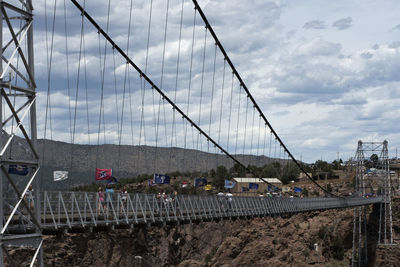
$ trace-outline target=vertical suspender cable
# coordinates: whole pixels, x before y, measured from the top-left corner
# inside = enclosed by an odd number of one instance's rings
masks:
[[[157,159],[158,141],[158,137],[159,125],[160,119],[161,101],[162,96],[159,96],[159,100],[157,116],[157,120],[155,130],[155,141],[154,158],[153,172],[155,175],[156,171],[157,163]],[[154,94],[154,90],[153,88],[153,92]],[[155,109],[154,105],[153,108]]]
[[[84,16],[82,12],[81,15],[81,32],[79,48],[78,62],[77,75],[76,85],[75,100],[74,114],[73,121],[72,142],[71,154],[70,163],[70,170],[72,170],[73,164],[73,152],[75,137],[76,128],[77,110],[78,103],[79,89],[80,76],[81,62],[82,53],[83,41],[83,36],[84,20]]]
[[[212,113],[213,109],[213,101],[214,95],[215,81],[216,63],[216,57],[217,49],[217,45],[215,45],[214,50],[214,55],[213,72],[212,80],[211,93],[210,110],[209,125],[208,134],[210,137],[211,133]],[[207,152],[209,152],[209,141],[207,147]]]
[[[203,95],[204,79],[205,65],[205,61],[207,42],[207,36],[208,30],[207,32],[207,27],[205,27],[204,40],[203,51],[202,70],[201,76],[200,93],[200,99],[199,108],[198,115],[199,113],[198,120],[198,126],[201,127],[202,104]],[[196,149],[197,151],[195,154],[195,162],[197,162],[198,154],[198,149],[199,151],[198,145],[201,135],[200,131],[197,135],[196,145]],[[200,141],[200,150],[202,150],[201,139]]]
[[[226,64],[226,60],[224,59],[223,75],[222,79],[221,94],[220,111],[219,122],[218,139],[218,143],[220,143],[221,128],[222,120],[222,114],[223,106],[224,96],[225,78]],[[216,152],[217,160],[217,168],[219,165],[219,156]]]
[[[264,133],[263,144],[263,148],[262,155],[263,157],[266,156],[265,151],[266,145],[266,141],[267,135],[266,137],[267,133],[267,125],[264,124]],[[264,164],[261,165],[264,166]]]
[[[281,150],[282,148],[280,144],[279,145],[279,154],[278,158],[280,161],[281,157]]]
[[[142,131],[143,130],[144,145],[146,145],[145,129],[144,110],[145,93],[146,89],[146,82],[140,75],[142,90],[142,100],[141,119],[141,123],[139,141],[139,147],[141,143]],[[149,13],[148,30],[147,37],[146,52],[145,65],[145,69],[144,74],[147,74],[148,60],[149,49],[150,37],[151,28],[152,16],[152,12],[153,0],[151,0],[150,3]],[[144,151],[144,157],[146,163],[146,158],[147,154],[145,150]],[[139,162],[141,162],[140,159],[142,157],[139,157]],[[142,154],[138,155],[141,156],[141,155]]]
[[[83,23],[82,29],[83,35],[83,40],[82,38],[83,46],[83,56],[84,74],[85,98],[86,108],[87,128],[87,132],[88,142],[89,146],[91,144],[90,135],[90,128],[89,109],[89,104],[88,91],[87,72],[86,50],[85,35],[84,23]],[[90,155],[91,154],[87,153],[87,165],[90,170]],[[84,17],[82,14],[82,20],[84,21]],[[86,0],[84,0],[84,7],[85,5]]]
[[[166,16],[165,20],[164,37],[163,51],[162,58],[161,76],[160,79],[160,87],[162,90],[163,86],[164,70],[165,56],[166,42],[168,26],[168,20],[169,4],[169,0],[167,0]],[[156,135],[154,161],[154,173],[156,172],[157,164],[157,159],[158,139],[159,127],[160,113],[162,97],[160,95],[159,97],[158,116],[157,120],[156,131]]]
[[[85,89],[85,96],[86,108],[87,124],[88,142],[89,146],[91,143],[90,136],[90,132],[89,105],[88,89],[87,76],[87,70],[86,51],[85,37],[84,26],[83,28],[83,49],[84,67],[84,71]],[[89,160],[89,154],[88,156],[88,162]]]
[[[69,119],[70,129],[69,127],[70,133],[70,148],[71,156],[73,153],[73,135],[72,130],[73,132],[72,121],[71,98],[72,98],[71,91],[70,83],[69,62],[69,58],[68,37],[67,17],[66,12],[66,2],[65,0],[63,1],[64,13],[64,23],[65,41],[66,61],[67,83],[68,101],[69,115]],[[70,178],[68,182],[70,185]]]
[[[178,50],[177,58],[176,71],[175,81],[174,94],[174,103],[176,103],[178,84],[179,71],[180,59],[181,46],[182,34],[183,16],[184,4],[184,0],[182,0],[181,8],[180,25],[179,33]],[[172,150],[174,138],[175,135],[175,142],[177,138],[176,133],[176,124],[175,126],[176,112],[174,107],[173,109],[173,116],[171,138],[171,142],[170,159],[172,159],[172,154],[173,148]],[[170,164],[170,167],[172,167],[172,164]]]
[[[239,87],[239,98],[238,103],[239,101],[238,107],[238,111],[237,115],[238,114],[236,131],[236,135],[235,148],[235,155],[237,155],[238,138],[239,134],[239,130],[240,116],[241,99],[241,90],[242,88],[240,84]]]
[[[216,65],[217,47],[217,45],[215,45],[214,51],[214,55],[213,72],[212,80],[211,93],[211,98],[210,109],[209,128],[209,136],[211,136],[211,128],[212,118],[214,97],[215,83]],[[207,152],[209,152],[209,142],[208,140],[207,147]],[[218,165],[217,161],[216,160],[216,169]],[[215,154],[215,149],[214,152]]]
[[[67,39],[68,33],[67,27],[66,10],[66,5],[65,0],[64,1],[64,28],[66,39],[65,37],[65,41],[66,61],[66,65],[67,79],[67,83],[68,101],[69,111],[70,129],[70,140],[72,144],[72,122],[71,103],[70,82],[69,77],[70,77],[69,72],[69,58],[68,41],[68,37]]]
[[[253,144],[254,128],[255,112],[255,108],[253,107],[252,125],[251,130],[251,138],[250,151],[250,155],[253,155]]]
[[[134,139],[133,122],[133,115],[132,100],[131,83],[130,72],[130,68],[127,62],[128,68],[127,75],[128,83],[129,101],[130,120],[130,122],[131,138],[131,142],[132,146],[135,144]]]
[[[229,113],[228,124],[228,128],[227,145],[226,150],[229,151],[230,133],[231,120],[232,110],[233,95],[234,81],[234,76],[232,72],[231,81],[231,87],[230,104]]]
[[[243,164],[245,160],[245,152],[246,140],[247,124],[248,107],[249,105],[249,99],[250,98],[246,97],[246,106],[245,123],[244,131],[243,148]]]
[[[116,70],[115,55],[115,51],[114,47],[112,47],[113,63],[113,69],[114,87],[115,99],[116,109],[115,107],[116,112],[116,116],[118,128],[117,132],[119,130],[120,120],[119,113],[118,100],[117,83],[116,74]],[[122,99],[124,99],[123,97]]]
[[[100,110],[99,115],[98,134],[97,143],[96,164],[96,169],[98,166],[98,161],[99,149],[100,139],[101,121],[103,116],[103,126],[105,127],[104,108],[104,92],[105,72],[106,65],[107,49],[107,40],[105,40],[104,47],[104,59],[102,63],[101,60],[101,54],[100,55],[100,64],[101,84],[101,89]],[[109,28],[110,8],[110,0],[108,2],[107,22],[106,27],[106,32],[108,33]],[[99,52],[101,53],[100,43],[100,33],[98,33],[99,35]],[[104,143],[106,143],[105,134],[105,129],[104,130]]]
[[[193,25],[192,39],[191,50],[191,56],[189,72],[189,79],[188,90],[187,105],[186,114],[189,114],[190,97],[191,89],[192,77],[193,59],[194,48],[195,38],[196,19],[196,17],[197,12],[196,8],[194,12]],[[185,124],[184,149],[185,148],[186,150],[187,140],[187,121]]]
[[[98,32],[98,43],[99,61],[100,86],[101,90],[103,88],[102,61],[101,42],[100,36],[100,32]],[[100,140],[100,131],[101,115],[101,111],[102,99],[100,103],[99,119],[98,123],[97,140],[96,152],[95,161],[95,168],[99,167],[98,166],[98,159]]]
[[[204,81],[205,63],[206,50],[207,38],[207,27],[205,28],[204,41],[203,52],[202,71],[201,76],[200,93],[200,97],[199,110],[198,115],[199,113],[198,120],[198,126],[201,127],[201,121],[202,107],[203,89]],[[197,140],[196,149],[198,149],[198,144],[200,133],[197,137]],[[196,154],[197,156],[197,153]]]
[[[272,142],[272,132],[270,132],[270,136],[269,147],[269,155],[268,158],[269,156],[269,161],[271,161],[271,156]]]
[[[193,62],[193,58],[195,39],[196,19],[197,10],[195,9],[194,8],[193,25],[192,39],[191,50],[191,55],[189,73],[188,95],[187,99],[187,103],[186,114],[189,114],[190,97],[191,89],[192,78]],[[184,156],[183,160],[184,162],[184,166],[189,167],[185,165],[187,165],[186,156],[185,157],[187,146],[187,132],[188,122],[186,121],[183,123],[185,124],[184,137]]]
[[[256,162],[256,166],[257,166],[261,165],[259,163],[260,158],[259,151],[260,142],[261,126],[261,117],[259,117],[258,132],[257,130],[258,134],[257,141],[257,145],[256,156],[257,154]]]
[[[126,86],[128,70],[129,65],[127,61],[125,64],[124,81],[123,90],[122,105],[121,116],[120,125],[118,130],[119,134],[118,149],[118,166],[117,170],[119,171],[120,170],[120,166],[121,146],[122,139],[123,119],[124,114],[125,100]],[[129,21],[128,26],[127,47],[127,56],[129,56],[130,37],[131,29],[131,23],[133,4],[133,0],[131,0],[130,2],[130,6]],[[130,103],[131,105],[131,100],[130,87],[129,89],[129,97]],[[131,112],[131,124],[132,122],[132,110]],[[129,82],[129,77],[128,79],[128,84]],[[132,134],[132,139],[133,137],[133,132]]]
[[[48,22],[47,21],[47,0],[45,2],[45,20],[46,42],[46,46],[47,54],[46,52],[47,60],[47,100],[46,104],[45,121],[44,132],[43,143],[42,154],[41,161],[42,159],[42,164],[44,164],[45,156],[45,149],[47,129],[47,124],[48,114],[50,114],[50,121],[51,123],[51,113],[49,109],[51,109],[50,97],[51,85],[51,75],[52,63],[53,51],[54,39],[55,21],[57,2],[56,0],[54,3],[53,19],[52,26],[52,33],[50,47],[50,56],[49,53],[48,41],[47,32],[48,32],[47,27]],[[51,132],[51,125],[50,123],[50,130]],[[41,182],[44,179],[40,179]],[[52,139],[52,134],[51,137]]]

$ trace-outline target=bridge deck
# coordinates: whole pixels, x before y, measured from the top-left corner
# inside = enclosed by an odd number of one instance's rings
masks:
[[[89,229],[93,227],[110,226],[132,226],[136,224],[167,223],[173,223],[188,222],[200,220],[215,220],[239,217],[247,217],[304,212],[310,211],[354,207],[383,202],[383,197],[366,198],[354,197],[345,199],[333,198],[314,198],[252,197],[233,196],[230,201],[226,196],[221,197],[216,196],[180,195],[171,201],[158,200],[155,195],[141,194],[129,194],[125,202],[116,192],[111,200],[100,203],[98,194],[94,192],[46,192],[42,192],[41,204],[41,222],[43,230],[82,229]],[[12,229],[19,231],[28,231],[31,227],[28,216],[21,211],[15,215],[12,221]]]

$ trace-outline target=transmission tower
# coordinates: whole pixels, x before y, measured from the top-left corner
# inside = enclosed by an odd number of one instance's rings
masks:
[[[39,183],[35,179],[39,170],[39,158],[36,148],[37,131],[36,124],[36,86],[34,76],[33,21],[33,12],[32,0],[11,0],[8,2],[0,1],[0,35],[2,48],[1,52],[0,77],[0,117],[2,121],[0,136],[0,229],[1,248],[0,253],[0,266],[20,266],[29,262],[32,266],[35,262],[39,267],[43,265],[41,224],[40,226]],[[10,249],[24,249],[30,257],[24,257],[21,263],[10,254],[17,255],[19,253],[10,253]],[[33,192],[29,186],[33,186]]]
[[[359,141],[357,151],[355,157],[356,170],[355,185],[355,195],[365,197],[375,195],[382,195],[383,201],[380,205],[379,234],[378,243],[392,243],[392,222],[391,199],[391,193],[389,165],[387,141],[380,142],[365,142]],[[352,262],[352,266],[365,266],[368,260],[367,249],[367,223],[366,206],[354,208],[353,229],[353,239]]]

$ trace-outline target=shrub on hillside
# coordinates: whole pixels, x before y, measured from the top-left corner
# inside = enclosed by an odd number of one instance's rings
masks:
[[[332,255],[334,259],[339,260],[343,260],[344,258],[344,247],[342,238],[341,238],[338,234],[334,239],[331,250],[332,250]]]

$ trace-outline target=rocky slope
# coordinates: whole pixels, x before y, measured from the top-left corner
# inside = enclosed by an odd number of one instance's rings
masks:
[[[353,209],[344,209],[271,217],[205,222],[181,225],[151,226],[138,226],[133,229],[118,229],[114,231],[98,230],[92,233],[69,233],[61,236],[49,235],[44,237],[44,250],[45,266],[189,266],[244,266],[248,265],[257,266],[351,266]],[[400,258],[400,250],[398,246],[373,246],[369,250],[369,266],[397,266]],[[393,206],[393,225],[394,241],[398,244],[400,240],[400,200],[395,200]],[[372,241],[378,229],[374,226],[378,212],[370,207],[368,209],[369,219],[372,223],[369,240]],[[20,252],[13,251],[12,254],[24,257]]]
[[[47,266],[242,266],[250,264],[257,266],[306,266],[310,265],[339,266],[348,266],[351,258],[352,218],[352,210],[332,210],[305,214],[298,214],[290,216],[257,218],[246,220],[238,220],[215,222],[204,222],[177,226],[153,227],[138,227],[132,230],[122,229],[110,232],[101,231],[93,233],[77,234],[71,233],[60,237],[48,235],[45,239],[45,257]],[[344,250],[344,259],[340,261],[335,260],[333,254],[334,239],[339,237]],[[314,244],[318,244],[318,249],[314,249]]]

